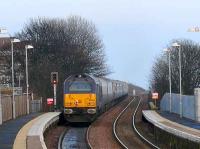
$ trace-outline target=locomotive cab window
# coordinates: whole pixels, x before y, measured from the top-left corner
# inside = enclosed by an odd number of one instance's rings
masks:
[[[92,90],[92,86],[89,82],[79,81],[75,81],[70,84],[69,85],[69,92],[91,92]]]

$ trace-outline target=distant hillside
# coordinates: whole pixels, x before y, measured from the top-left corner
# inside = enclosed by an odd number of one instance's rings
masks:
[[[137,86],[138,85],[129,84],[129,94],[132,95],[133,94],[133,90],[135,90],[135,93],[138,94],[144,93],[146,90],[141,87]]]

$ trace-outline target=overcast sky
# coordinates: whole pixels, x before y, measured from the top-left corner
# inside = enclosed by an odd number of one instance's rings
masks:
[[[105,45],[105,50],[107,57],[107,62],[114,73],[108,77],[131,82],[147,89],[149,85],[148,82],[152,66],[155,59],[172,39],[182,38],[191,39],[197,42],[200,42],[200,33],[195,33],[187,32],[187,28],[194,26],[200,26],[200,0],[129,0],[100,0],[98,1],[92,0],[19,0],[2,0],[0,4],[1,5],[0,12],[0,27],[5,27],[12,34],[21,30],[28,21],[31,18],[40,16],[65,18],[71,15],[79,15],[93,22],[96,26]]]

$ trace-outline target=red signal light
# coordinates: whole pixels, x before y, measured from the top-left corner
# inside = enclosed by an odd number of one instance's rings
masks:
[[[51,75],[51,83],[53,84],[57,84],[58,82],[58,72],[52,72]]]

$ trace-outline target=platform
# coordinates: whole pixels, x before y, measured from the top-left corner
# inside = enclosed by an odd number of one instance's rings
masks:
[[[195,123],[194,121],[193,123],[194,128],[193,128],[188,126],[192,126],[192,123],[189,123],[191,122],[184,119],[178,120],[176,117],[167,115],[166,113],[162,113],[161,111],[161,115],[158,113],[152,110],[143,110],[142,112],[144,117],[151,123],[155,126],[163,130],[182,138],[189,139],[187,140],[193,141],[199,143],[200,143],[200,130],[196,129],[195,128],[195,127],[199,125],[199,123],[196,123],[196,125],[194,125]],[[164,116],[161,116],[162,115]]]
[[[46,113],[45,113],[32,120],[22,127],[16,137],[15,140],[13,147],[13,149],[47,149],[46,145],[44,141],[44,132],[50,127],[55,124],[59,121],[59,118],[60,112],[48,112]]]
[[[157,111],[161,116],[169,120],[180,124],[186,126],[196,129],[200,130],[200,123],[196,121],[186,118],[182,117],[181,119],[180,116],[178,114],[166,112],[167,111]]]
[[[1,125],[0,126],[0,148],[3,149],[12,149],[14,142],[16,136],[19,130],[28,122],[41,114],[42,113],[35,113],[31,114],[19,117],[19,118],[12,120],[10,120],[6,122]]]

